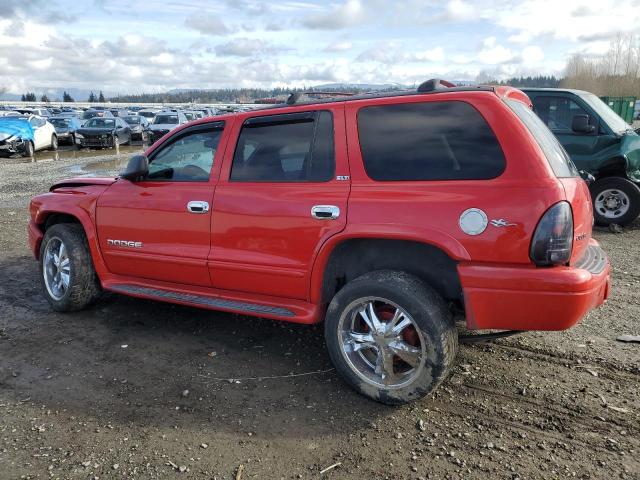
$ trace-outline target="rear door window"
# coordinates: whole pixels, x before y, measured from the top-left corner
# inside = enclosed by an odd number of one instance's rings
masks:
[[[555,136],[546,126],[540,118],[527,106],[520,101],[510,100],[506,100],[507,105],[511,108],[524,124],[535,139],[545,155],[557,178],[575,177],[579,175],[577,168]]]
[[[329,110],[249,118],[244,124],[235,150],[230,180],[244,182],[325,182],[332,179],[335,171],[334,141],[332,116]]]
[[[358,114],[359,140],[365,168],[369,177],[377,181],[456,180],[491,179],[498,176],[505,170],[505,158],[499,143],[486,121],[475,108],[467,103],[458,101],[411,103],[363,107]]]

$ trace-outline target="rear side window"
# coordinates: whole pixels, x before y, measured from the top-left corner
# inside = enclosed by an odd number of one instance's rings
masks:
[[[507,100],[505,101],[525,125],[535,139],[545,155],[555,175],[559,178],[576,177],[579,173],[575,165],[557,139],[538,116],[527,106],[521,102],[513,100]]]
[[[477,110],[466,102],[449,101],[443,102],[412,103],[365,107],[358,112],[359,139],[365,168],[371,178],[378,181],[444,180],[459,180],[490,179],[499,176],[505,169],[505,158],[498,141],[487,123]]]
[[[246,121],[241,131],[235,151],[230,180],[248,182],[323,182],[332,180],[335,170],[334,140],[332,114],[326,111],[300,113],[251,118]]]

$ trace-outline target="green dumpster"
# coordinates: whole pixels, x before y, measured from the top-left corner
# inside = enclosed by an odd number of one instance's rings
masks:
[[[601,99],[615,112],[628,123],[632,123],[633,119],[636,97],[630,96],[622,96],[618,97],[610,96],[602,96]]]

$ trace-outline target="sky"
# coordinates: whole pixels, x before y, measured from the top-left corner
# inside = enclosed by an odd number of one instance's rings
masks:
[[[341,1],[291,0],[269,1],[239,0],[198,1],[194,0],[144,0],[135,2],[115,0],[0,0],[0,87],[12,93],[48,88],[91,89],[114,93],[160,92],[176,88],[281,87],[309,86],[330,83],[398,83],[410,86],[434,77],[456,80],[473,80],[480,74],[499,79],[523,75],[561,75],[567,59],[571,54],[602,55],[617,34],[640,33],[640,0],[496,0],[351,0]]]

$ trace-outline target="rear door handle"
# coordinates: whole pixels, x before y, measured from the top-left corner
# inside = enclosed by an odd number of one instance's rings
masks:
[[[339,207],[331,205],[317,205],[312,207],[311,212],[312,217],[317,219],[326,220],[336,219],[340,216],[340,211]]]
[[[188,212],[196,214],[206,214],[209,210],[209,203],[205,201],[188,201],[187,208]]]

